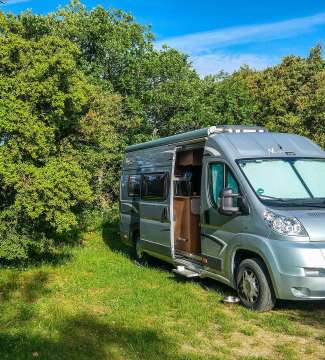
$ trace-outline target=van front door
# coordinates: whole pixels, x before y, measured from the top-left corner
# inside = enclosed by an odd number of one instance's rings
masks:
[[[238,216],[227,216],[220,213],[218,207],[219,195],[224,187],[232,188],[234,193],[239,193],[239,185],[228,165],[219,159],[221,158],[204,157],[203,166],[201,206],[201,241],[202,255],[206,260],[206,266],[207,270],[218,273],[221,277],[225,275],[225,251],[231,239],[239,229],[239,225]]]

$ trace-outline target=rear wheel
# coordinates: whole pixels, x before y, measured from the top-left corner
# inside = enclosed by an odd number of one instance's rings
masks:
[[[255,258],[253,259],[245,259],[240,263],[237,278],[237,289],[239,298],[244,306],[252,310],[262,312],[271,310],[275,304],[275,298],[272,286],[265,266],[261,260]]]

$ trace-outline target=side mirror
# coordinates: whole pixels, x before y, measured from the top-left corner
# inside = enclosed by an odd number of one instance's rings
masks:
[[[230,188],[225,188],[221,191],[220,195],[220,199],[219,212],[224,215],[229,215],[227,216],[238,214],[241,212],[239,206],[234,206],[234,200],[240,198],[240,194],[234,194],[232,189]]]

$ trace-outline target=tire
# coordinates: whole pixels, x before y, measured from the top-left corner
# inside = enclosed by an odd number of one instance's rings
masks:
[[[272,285],[266,268],[263,262],[257,258],[250,258],[242,261],[239,266],[236,280],[238,295],[243,305],[249,309],[260,312],[265,312],[273,309],[276,301]]]

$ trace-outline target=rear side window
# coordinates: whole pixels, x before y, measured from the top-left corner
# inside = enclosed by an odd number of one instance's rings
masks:
[[[154,174],[147,174],[143,175],[142,181],[142,185],[141,198],[144,200],[164,201],[167,197],[167,179],[168,177],[166,173],[158,173]]]
[[[141,196],[140,195],[141,177],[140,175],[133,175],[128,177],[128,196],[133,198]]]

